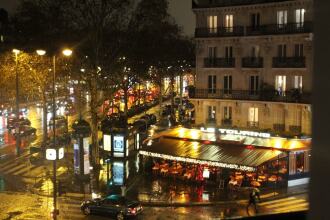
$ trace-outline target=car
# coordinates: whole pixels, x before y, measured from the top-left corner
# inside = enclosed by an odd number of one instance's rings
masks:
[[[14,129],[18,123],[18,126],[26,126],[24,125],[30,126],[31,124],[30,120],[26,118],[21,118],[17,119],[12,117],[9,117],[7,121],[7,129]]]
[[[63,116],[56,115],[55,118],[55,126],[58,127],[65,126],[67,123],[67,119]],[[51,117],[49,121],[49,126],[52,127],[53,125],[53,117]]]
[[[99,215],[104,215],[114,217],[118,220],[121,220],[126,219],[132,217],[136,217],[142,213],[143,209],[140,203],[135,201],[131,201],[124,197],[125,196],[115,195],[111,195],[105,198],[99,198],[91,200],[84,201],[81,205],[81,211],[86,215],[92,215],[90,214]]]
[[[37,134],[36,133],[36,128],[34,128],[28,125],[21,125],[19,129],[20,131],[19,136],[22,137],[33,135]],[[16,130],[13,130],[13,134],[16,138],[18,135],[15,131]]]

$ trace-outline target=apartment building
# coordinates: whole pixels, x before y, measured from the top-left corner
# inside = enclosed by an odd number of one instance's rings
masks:
[[[312,6],[313,0],[193,0],[193,11],[196,16],[196,28],[195,32],[196,48],[196,89],[190,96],[190,100],[195,104],[195,123],[202,126],[233,127],[256,130],[268,130],[280,134],[311,135],[311,85],[313,64],[312,57]]]

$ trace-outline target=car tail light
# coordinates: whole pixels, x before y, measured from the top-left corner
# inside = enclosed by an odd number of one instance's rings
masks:
[[[128,212],[132,214],[136,214],[136,210],[137,212],[136,208],[128,208]]]

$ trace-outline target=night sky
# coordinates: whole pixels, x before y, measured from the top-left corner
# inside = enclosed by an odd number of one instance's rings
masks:
[[[184,33],[190,36],[193,36],[193,34],[195,26],[195,22],[194,15],[191,9],[191,0],[169,0],[170,6],[169,12],[176,20],[179,25],[183,27],[183,29]],[[0,0],[0,8],[4,8],[10,12],[14,11],[15,7],[16,3],[17,5],[18,0]]]

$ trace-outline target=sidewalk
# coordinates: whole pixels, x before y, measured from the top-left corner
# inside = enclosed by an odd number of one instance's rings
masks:
[[[140,180],[133,183],[127,190],[127,197],[131,199],[140,201],[145,206],[175,206],[179,207],[186,206],[202,206],[213,205],[247,203],[251,188],[245,187],[240,188],[238,191],[231,191],[227,189],[218,189],[217,186],[198,186],[169,179],[155,178],[142,176]],[[308,185],[302,185],[294,187],[282,189],[269,189],[261,188],[261,201],[267,201],[282,198],[289,196],[303,194],[308,192]]]

